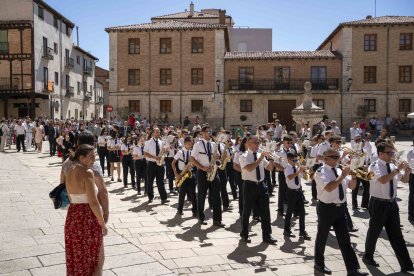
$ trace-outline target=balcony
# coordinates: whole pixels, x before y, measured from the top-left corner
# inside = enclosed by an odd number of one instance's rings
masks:
[[[0,54],[8,54],[9,52],[9,43],[7,42],[0,42]]]
[[[12,82],[10,78],[0,78],[0,90],[18,90],[19,88],[19,78],[14,78],[13,77]]]
[[[98,98],[97,96],[97,104],[103,104],[104,102],[104,98],[99,96]]]
[[[66,86],[66,91],[65,96],[70,98],[71,97],[75,96],[74,95],[74,87],[70,86]]]
[[[90,92],[86,92],[84,96],[84,101],[89,102],[91,100],[92,96]]]
[[[75,59],[71,58],[66,57],[65,60],[66,60],[65,63],[65,67],[69,69],[75,68],[74,67],[74,60]]]
[[[92,68],[88,66],[84,66],[84,71],[83,69],[84,73],[84,74],[91,75],[92,72]]]
[[[53,52],[54,50],[53,49],[49,47],[45,47],[43,51],[43,58],[51,60],[55,59],[54,58],[54,52]]]
[[[254,90],[258,91],[269,90],[304,90],[304,83],[310,79],[293,79],[285,80],[263,79],[258,79],[248,82],[242,82],[236,79],[229,80],[229,85],[228,90],[235,90],[239,91],[244,90]],[[311,81],[312,85],[312,90],[339,90],[339,79],[324,79],[326,80]]]

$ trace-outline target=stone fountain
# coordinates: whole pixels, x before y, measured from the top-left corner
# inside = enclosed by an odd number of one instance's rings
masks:
[[[292,115],[293,119],[296,123],[297,126],[302,126],[303,123],[308,123],[312,131],[312,126],[322,121],[324,114],[324,110],[315,105],[312,100],[312,95],[311,91],[312,85],[308,80],[304,85],[304,91],[305,89],[304,98],[302,104],[292,110]]]

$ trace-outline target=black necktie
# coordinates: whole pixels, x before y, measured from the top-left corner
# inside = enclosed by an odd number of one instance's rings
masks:
[[[393,179],[391,179],[390,182],[390,198],[392,199],[394,196],[394,186]],[[390,163],[386,163],[387,171],[389,175],[391,172]]]
[[[261,181],[260,169],[258,165],[256,168],[256,175],[257,181]],[[257,153],[255,152],[253,153],[254,157],[254,161],[257,161]]]
[[[158,156],[160,151],[159,144],[158,145],[158,140],[156,140],[154,139],[156,147],[156,156]]]
[[[209,160],[210,163],[211,161],[211,151],[210,147],[211,143],[209,142],[207,142],[207,153]]]
[[[338,187],[339,191],[339,199],[342,201],[344,198],[344,193],[342,185],[342,183],[340,183]],[[337,173],[336,168],[332,168],[332,169],[334,173],[336,178],[338,178],[338,174]]]
[[[186,158],[185,165],[187,165],[189,161],[189,151],[187,150]]]
[[[142,157],[144,157],[144,146],[141,146],[141,149]]]
[[[298,185],[299,185],[299,177],[297,176],[295,176],[295,184]],[[297,171],[295,166],[293,166],[293,170],[295,174]]]

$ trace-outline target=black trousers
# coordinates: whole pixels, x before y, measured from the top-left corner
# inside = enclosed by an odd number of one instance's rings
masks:
[[[286,199],[286,191],[287,187],[284,172],[279,172],[278,175],[278,180],[279,184],[278,189],[278,212],[283,212],[284,208],[284,203]]]
[[[331,226],[333,226],[335,233],[346,267],[347,271],[358,269],[360,268],[359,263],[354,250],[351,245],[349,233],[348,231],[346,217],[345,213],[347,208],[345,202],[338,207],[332,204],[326,204],[320,201],[319,201],[317,206],[318,210],[318,225],[317,234],[315,242],[315,264],[323,267],[325,263],[324,253],[328,236]]]
[[[172,168],[172,161],[175,159],[172,157],[167,157],[165,158],[166,176],[168,180],[169,186],[169,190],[170,192],[174,191],[174,186],[173,182],[175,178],[174,172]]]
[[[25,135],[23,134],[19,135],[17,135],[16,138],[16,147],[17,151],[20,151],[22,147],[23,151],[26,151],[25,142]]]
[[[105,169],[105,158],[106,160],[106,164],[108,176],[110,175],[110,165],[109,156],[109,152],[105,146],[98,146],[97,151],[99,157],[100,163],[100,165],[102,169],[102,173],[104,173]]]
[[[136,176],[136,181],[137,191],[140,192],[141,192],[141,181],[143,178],[144,182],[144,191],[147,192],[147,173],[146,166],[147,168],[147,163],[145,159],[134,160],[134,164]]]
[[[237,186],[235,182],[235,178],[234,173],[235,175],[235,171],[233,168],[233,162],[228,162],[226,166],[226,174],[228,178],[229,184],[230,182],[230,186],[232,193],[233,199],[237,199]]]
[[[316,183],[314,179],[312,181],[311,187],[312,195],[312,199],[316,200],[317,198],[317,192]],[[312,168],[313,172],[316,172],[318,168],[319,168],[323,165],[321,164],[315,164]]]
[[[54,156],[56,153],[57,144],[55,139],[53,138],[49,138],[49,142],[50,154],[52,156]]]
[[[306,231],[305,230],[305,215],[304,200],[303,193],[301,189],[295,190],[287,189],[287,210],[285,218],[285,223],[284,230],[286,231],[290,231],[291,227],[291,219],[293,211],[299,215],[299,228],[300,232]]]
[[[359,189],[359,186],[362,185],[363,187],[363,192],[361,206],[367,208],[369,203],[370,191],[369,193],[370,185],[369,181],[366,181],[359,178],[357,178],[356,188],[353,190],[352,191],[352,204],[353,208],[359,207],[358,206],[358,202],[357,197]]]
[[[122,160],[123,176],[123,180],[124,186],[127,186],[128,182],[128,168],[130,173],[131,179],[131,183],[134,188],[135,184],[135,174],[134,161],[132,157],[132,155],[123,155]]]
[[[244,194],[243,185],[243,181],[241,175],[241,173],[237,171],[234,171],[235,182],[238,188],[239,193],[238,197],[239,207],[239,211],[240,217],[242,214],[243,206]]]
[[[265,170],[265,175],[264,179],[265,183],[268,188],[269,193],[272,194],[273,192],[273,188],[271,180],[271,172],[267,170]]]
[[[274,188],[275,185],[276,187],[276,169],[274,168],[271,172],[271,176],[273,188]]]
[[[211,197],[211,201],[213,209],[213,220],[220,222],[222,221],[222,213],[220,201],[220,181],[217,175],[213,181],[207,181],[206,172],[201,170],[197,170],[197,177],[198,199],[198,204],[197,208],[200,220],[205,220],[205,213],[204,213],[206,194],[207,196],[207,191],[210,191],[209,196]]]
[[[369,226],[366,239],[365,248],[365,257],[372,258],[375,250],[377,240],[384,226],[390,243],[395,253],[401,268],[410,268],[413,264],[410,258],[407,248],[400,226],[399,208],[397,202],[383,202],[371,197],[368,210],[369,210],[370,216]]]
[[[410,219],[414,219],[414,174],[412,173],[410,174],[409,183],[409,188],[408,205],[408,218]]]
[[[196,186],[195,177],[193,174],[193,177],[186,179],[179,189],[179,194],[178,205],[177,210],[181,212],[183,211],[184,203],[186,195],[188,195],[188,197],[192,204],[192,213],[195,214],[197,213],[197,205],[196,190]]]
[[[218,174],[220,181],[220,192],[221,200],[223,208],[225,208],[229,207],[229,198],[227,190],[227,177],[226,170],[222,170],[218,169]],[[210,193],[209,195],[211,195]]]
[[[158,190],[161,200],[165,200],[167,199],[167,195],[164,184],[164,177],[165,171],[164,166],[158,166],[156,162],[152,162],[148,161],[147,164],[147,191],[148,197],[151,201],[154,197],[153,187],[154,179],[155,179]]]
[[[263,181],[258,183],[249,181],[244,181],[244,200],[242,218],[241,222],[242,226],[241,235],[244,236],[248,236],[249,228],[249,221],[251,212],[254,205],[258,206],[259,212],[261,217],[261,221],[262,235],[263,239],[266,239],[272,234],[270,218],[269,201],[269,196],[267,186]]]

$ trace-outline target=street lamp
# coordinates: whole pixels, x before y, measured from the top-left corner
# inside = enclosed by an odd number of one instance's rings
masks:
[[[352,87],[353,79],[352,78],[348,78],[347,83],[348,85],[347,90],[350,91],[351,85]]]

